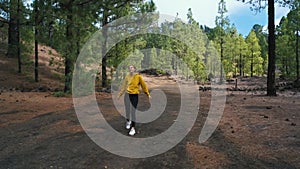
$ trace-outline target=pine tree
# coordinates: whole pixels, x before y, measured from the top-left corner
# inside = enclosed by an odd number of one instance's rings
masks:
[[[225,32],[225,31],[229,25],[229,21],[228,16],[224,15],[227,13],[226,3],[225,0],[220,0],[218,7],[218,12],[219,16],[216,17],[216,28],[219,37],[216,39],[220,42],[216,43],[220,45],[219,50],[220,48],[220,57],[221,61],[220,74],[220,83],[222,83],[224,76],[224,71],[223,73],[224,66],[223,68],[224,54],[224,42],[225,44],[224,38],[226,33]]]
[[[250,57],[248,59],[247,57],[246,63],[250,68],[250,75],[252,78],[255,72],[256,72],[257,75],[261,75],[263,71],[262,70],[262,63],[263,59],[261,57],[261,49],[259,45],[259,39],[257,38],[255,33],[253,29],[252,29],[248,36],[247,35],[246,42],[248,45],[249,52],[250,52],[248,56]]]
[[[300,6],[298,6],[298,7],[289,12],[287,16],[288,22],[288,27],[291,31],[292,34],[294,38],[295,43],[294,47],[295,45],[294,51],[295,55],[296,67],[296,80],[299,81],[300,81],[300,76],[299,59],[299,44],[300,20]]]

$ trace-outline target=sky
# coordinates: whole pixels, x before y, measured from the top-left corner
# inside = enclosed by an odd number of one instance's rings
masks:
[[[179,18],[186,22],[187,18],[188,9],[190,8],[192,9],[193,17],[200,25],[205,25],[212,28],[215,27],[215,19],[218,14],[218,4],[221,0],[160,0],[153,0],[160,14],[170,15],[171,16],[176,17],[177,13]],[[234,24],[238,31],[240,33],[244,36],[247,36],[254,24],[258,24],[264,26],[267,30],[267,9],[263,10],[259,13],[250,10],[250,4],[246,4],[236,0],[226,0],[226,7],[228,12],[224,15],[227,15],[229,19],[231,24]],[[278,24],[282,16],[286,16],[290,9],[282,7],[275,6],[275,24]]]

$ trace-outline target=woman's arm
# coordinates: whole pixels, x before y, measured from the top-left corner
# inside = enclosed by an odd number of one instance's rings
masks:
[[[150,94],[146,84],[143,79],[141,75],[139,75],[139,81],[143,91],[149,98],[150,96]]]

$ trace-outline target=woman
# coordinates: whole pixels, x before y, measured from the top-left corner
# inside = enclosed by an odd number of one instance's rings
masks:
[[[124,91],[125,92],[124,101],[125,105],[126,117],[126,129],[130,129],[129,134],[130,135],[132,136],[136,134],[135,127],[136,116],[135,114],[138,102],[139,87],[141,86],[143,92],[149,97],[147,98],[151,98],[150,94],[146,85],[141,75],[137,73],[136,74],[136,70],[135,66],[131,65],[129,67],[129,71],[130,73],[126,76],[124,80],[120,91],[118,95],[118,98],[123,95]]]

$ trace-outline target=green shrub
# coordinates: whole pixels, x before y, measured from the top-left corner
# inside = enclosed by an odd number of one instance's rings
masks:
[[[64,97],[66,94],[62,91],[58,91],[54,93],[53,96],[58,97]]]

